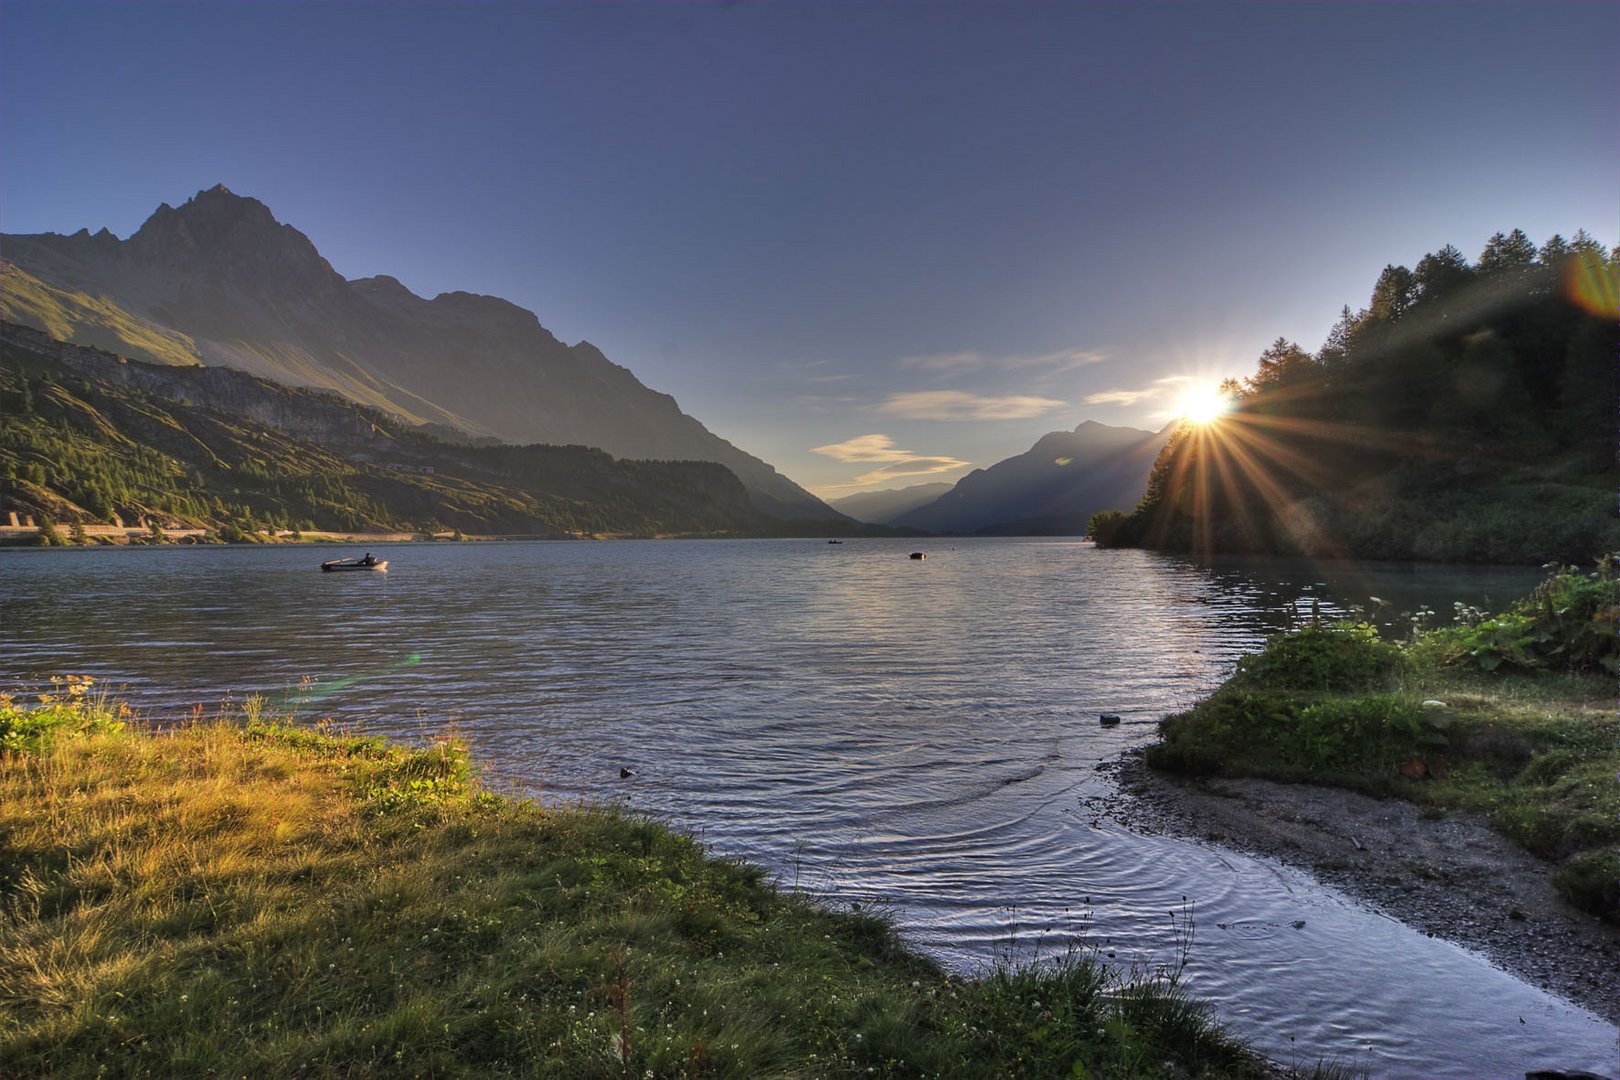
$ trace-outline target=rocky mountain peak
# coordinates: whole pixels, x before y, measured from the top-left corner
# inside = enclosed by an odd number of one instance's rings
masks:
[[[296,281],[305,288],[316,282],[329,284],[333,278],[341,281],[305,235],[293,227],[278,223],[265,203],[233,193],[221,183],[196,194],[177,209],[164,202],[129,240],[129,253],[136,262],[184,270],[247,286]]]

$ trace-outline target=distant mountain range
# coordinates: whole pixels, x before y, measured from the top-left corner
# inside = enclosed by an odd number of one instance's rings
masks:
[[[0,310],[6,320],[39,329],[52,337],[149,362],[230,367],[294,387],[321,387],[438,432],[520,443],[576,444],[601,448],[617,458],[714,461],[736,473],[759,511],[779,517],[837,519],[835,511],[764,462],[709,432],[670,397],[648,388],[586,341],[566,346],[543,327],[533,313],[501,299],[455,291],[425,300],[389,276],[347,281],[330,266],[303,233],[276,220],[264,204],[216,185],[177,208],[164,204],[126,241],[107,232],[0,236],[5,251]]]
[[[908,513],[933,501],[951,490],[954,484],[946,482],[935,482],[900,488],[858,493],[828,502],[834,509],[858,521],[873,524],[888,525]]]
[[[885,524],[957,535],[1084,535],[1092,513],[1121,506],[1134,506],[1142,496],[1153,464],[1177,426],[1173,423],[1157,433],[1087,421],[1072,430],[1045,434],[1029,451],[963,477],[951,489],[924,504],[885,519]],[[843,511],[859,518],[848,499],[840,501]]]

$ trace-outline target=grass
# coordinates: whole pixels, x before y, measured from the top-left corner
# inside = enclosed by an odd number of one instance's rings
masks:
[[[952,977],[903,946],[882,919],[832,912],[773,886],[758,868],[708,857],[692,839],[606,807],[549,807],[484,791],[454,741],[415,749],[274,722],[258,714],[148,731],[75,679],[35,705],[0,705],[0,1075],[188,1075],[696,1077],[927,1076],[1265,1076],[1260,1060],[1223,1032],[1167,978],[1124,977],[1082,954],[1028,970],[995,969],[974,980]]]
[[[1402,646],[1382,641],[1366,624],[1315,625],[1271,641],[1261,653],[1244,659],[1230,680],[1190,711],[1166,719],[1146,758],[1153,767],[1190,775],[1258,776],[1289,782],[1313,782],[1403,798],[1436,810],[1478,813],[1527,850],[1549,861],[1553,885],[1577,907],[1611,920],[1620,920],[1620,729],[1615,707],[1616,579],[1607,561],[1593,574],[1559,569],[1534,593],[1503,613],[1462,612],[1458,624],[1416,634]]]

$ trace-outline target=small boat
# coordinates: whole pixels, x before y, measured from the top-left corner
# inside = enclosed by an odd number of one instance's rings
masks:
[[[841,544],[844,542],[842,540],[834,539],[827,540],[827,544]]]
[[[926,558],[925,552],[912,552],[909,557],[914,560],[921,560]]]
[[[388,561],[372,559],[368,562],[366,559],[348,558],[323,561],[320,569],[325,572],[346,571],[379,571],[386,572],[388,565]]]

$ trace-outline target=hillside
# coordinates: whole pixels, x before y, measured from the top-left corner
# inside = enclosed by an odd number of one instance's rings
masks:
[[[863,492],[828,501],[830,506],[857,521],[882,525],[890,524],[911,511],[928,504],[951,490],[952,484],[943,481],[875,491]]]
[[[603,534],[651,535],[756,532],[768,526],[735,476],[714,463],[618,461],[596,448],[456,444],[409,429],[389,414],[359,406],[335,394],[290,388],[229,369],[151,365],[52,341],[30,330],[6,325],[0,351],[0,508],[62,523],[153,520],[168,525],[231,529],[409,530],[459,529],[465,532],[551,536]]]
[[[151,362],[229,367],[291,386],[329,389],[415,424],[430,423],[515,444],[574,444],[598,447],[619,458],[715,461],[740,477],[760,511],[784,517],[838,518],[835,512],[765,463],[709,432],[668,396],[649,389],[587,342],[566,346],[541,325],[533,313],[498,298],[453,291],[425,300],[386,275],[349,282],[336,272],[301,231],[276,221],[266,205],[215,186],[174,209],[165,203],[126,241],[107,232],[5,236],[0,315],[63,339]]]
[[[1555,236],[1538,250],[1520,230],[1492,237],[1475,264],[1450,245],[1408,267],[1386,266],[1365,309],[1344,315],[1314,356],[1282,338],[1263,354],[1253,377],[1227,386],[1234,409],[1207,427],[1180,430],[1157,461],[1145,496],[1133,514],[1098,521],[1093,533],[1103,543],[1183,550],[1304,553],[1319,556],[1537,563],[1583,562],[1620,549],[1620,520],[1615,516],[1614,427],[1620,330],[1615,317],[1620,253],[1607,253],[1582,232],[1569,242]]]
[[[899,516],[893,523],[939,533],[997,535],[1083,535],[1090,517],[1099,510],[1135,501],[1142,492],[1156,456],[1171,434],[1171,427],[1156,433],[1086,421],[1073,430],[1048,433],[1028,451],[963,477],[951,490],[924,506]]]

